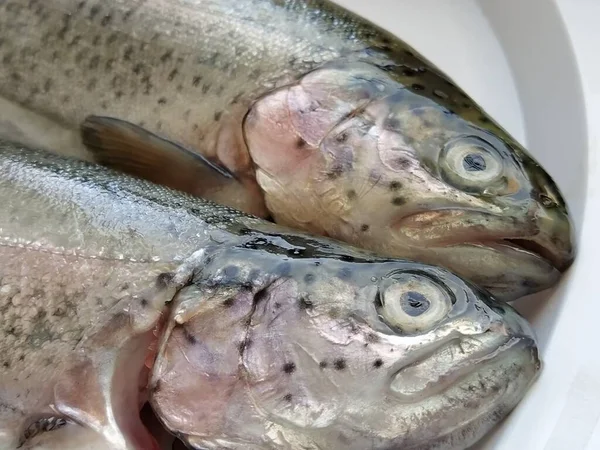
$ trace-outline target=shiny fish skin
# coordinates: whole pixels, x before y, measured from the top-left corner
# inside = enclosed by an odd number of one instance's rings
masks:
[[[0,344],[0,448],[58,450],[85,442],[95,448],[134,449],[150,449],[156,445],[134,411],[148,398],[165,427],[197,448],[362,448],[385,449],[393,447],[459,449],[476,442],[518,403],[541,369],[534,335],[526,321],[508,307],[444,269],[412,261],[386,259],[332,240],[302,234],[224,207],[90,164],[0,142],[0,197],[5,205],[0,212],[0,306],[3,316]]]
[[[156,170],[143,170],[136,162],[144,156],[144,142],[130,143],[102,163],[182,189],[262,217],[271,216],[277,223],[328,236],[387,255],[414,259],[447,267],[507,301],[554,286],[574,258],[574,234],[565,202],[550,176],[503,130],[445,75],[397,38],[329,2],[288,0],[161,0],[149,1],[11,0],[0,4],[0,107],[0,133],[24,143],[92,159],[83,146],[79,128],[89,115],[116,117],[218,162],[236,177],[221,190],[203,190],[204,176],[194,177],[193,164],[175,164],[173,152],[153,162]],[[85,144],[106,145],[101,134]],[[181,170],[192,172],[181,187]]]

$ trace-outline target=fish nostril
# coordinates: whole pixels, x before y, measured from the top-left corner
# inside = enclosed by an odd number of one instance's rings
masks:
[[[554,207],[558,206],[556,202],[549,196],[541,192],[538,196],[540,202],[543,206],[547,208]]]

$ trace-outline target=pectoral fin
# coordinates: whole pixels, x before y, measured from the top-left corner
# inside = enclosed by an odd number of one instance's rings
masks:
[[[84,144],[92,153],[97,163],[131,175],[198,196],[203,196],[209,192],[221,189],[226,185],[237,182],[233,174],[225,168],[210,161],[201,155],[188,150],[143,128],[123,120],[109,117],[88,116],[81,126],[81,131]]]

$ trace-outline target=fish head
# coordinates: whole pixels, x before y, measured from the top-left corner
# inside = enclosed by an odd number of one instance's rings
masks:
[[[489,294],[470,285],[444,269],[411,262],[342,260],[326,258],[317,260],[298,259],[288,262],[284,273],[279,269],[253,279],[260,280],[252,289],[232,289],[232,285],[205,281],[193,285],[180,301],[175,317],[185,317],[170,333],[155,366],[157,384],[151,395],[151,405],[168,429],[194,448],[328,448],[332,449],[397,448],[464,448],[477,440],[512,410],[532,383],[540,368],[535,337],[528,324],[510,306],[496,302]],[[237,274],[257,272],[269,266],[264,255],[254,255],[248,261],[260,261],[261,265],[248,265]],[[196,303],[192,313],[182,313],[181,305]],[[237,260],[230,254],[222,262]]]
[[[492,292],[498,299],[509,300],[551,287],[574,260],[573,229],[565,201],[550,175],[515,141],[487,118],[484,124],[471,118],[473,112],[459,114],[441,101],[448,96],[439,88],[425,96],[425,87],[417,83],[411,85],[398,81],[394,73],[364,62],[332,63],[310,73],[295,83],[267,94],[256,102],[249,111],[244,122],[245,137],[268,208],[277,222],[336,238],[387,255],[413,259],[446,267]]]

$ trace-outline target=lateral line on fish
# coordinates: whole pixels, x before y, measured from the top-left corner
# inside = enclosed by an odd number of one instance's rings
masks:
[[[11,238],[3,237],[4,241],[0,241],[0,247],[4,247],[19,248],[34,251],[62,256],[71,256],[83,259],[90,260],[119,261],[130,262],[140,264],[146,264],[159,262],[161,261],[160,257],[154,257],[150,259],[145,259],[110,257],[99,255],[84,255],[72,250],[65,251],[53,250],[37,245],[30,243],[22,243],[6,242]]]

